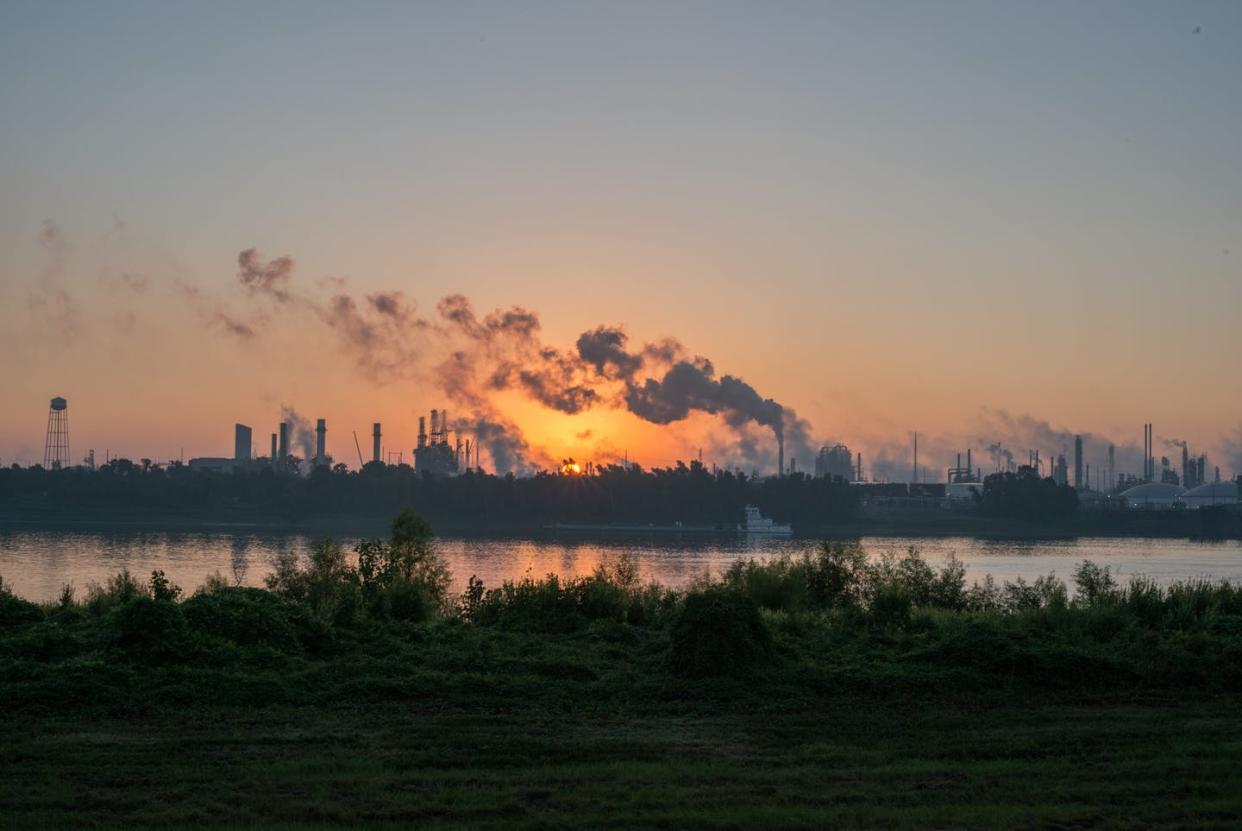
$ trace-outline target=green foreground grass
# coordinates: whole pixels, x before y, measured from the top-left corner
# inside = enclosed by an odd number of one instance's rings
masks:
[[[683,828],[868,826],[872,827],[1231,828],[1242,818],[1242,748],[1236,700],[1161,704],[874,701],[856,698],[828,700],[804,710],[681,713],[460,709],[404,703],[262,710],[206,707],[149,713],[140,718],[80,718],[69,716],[4,721],[0,810],[8,827],[329,827],[652,827]]]
[[[1106,570],[1085,562],[1074,574],[1074,591],[1057,579],[967,586],[959,563],[934,570],[916,555],[872,560],[857,546],[827,544],[818,555],[738,564],[719,578],[676,592],[640,582],[631,562],[607,562],[590,578],[526,580],[488,590],[474,580],[456,597],[424,523],[407,514],[396,520],[392,540],[362,542],[351,559],[330,543],[276,563],[266,591],[212,581],[187,598],[157,571],[145,585],[124,574],[79,598],[68,590],[56,604],[30,604],[0,586],[0,825],[17,828],[152,827],[594,827],[711,828],[846,827],[1237,828],[1242,821],[1242,588],[1198,581],[1163,588],[1140,578],[1120,587]]]

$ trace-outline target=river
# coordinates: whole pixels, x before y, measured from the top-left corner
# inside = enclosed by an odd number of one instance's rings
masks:
[[[243,532],[188,533],[151,531],[99,532],[36,531],[0,531],[0,576],[20,596],[39,601],[53,600],[67,583],[80,592],[125,568],[145,579],[153,569],[160,569],[189,592],[214,572],[249,585],[261,585],[274,556],[281,551],[305,552],[313,540],[301,535]],[[939,564],[952,554],[965,564],[969,582],[991,573],[998,581],[1037,577],[1052,572],[1067,581],[1075,565],[1085,558],[1110,567],[1123,578],[1142,573],[1161,583],[1193,578],[1242,580],[1242,541],[1200,542],[1181,539],[1112,538],[1079,538],[1070,540],[1006,541],[958,537],[864,537],[861,541],[871,555],[917,547],[930,564]],[[595,538],[442,538],[437,541],[460,587],[473,574],[492,587],[504,580],[555,573],[565,577],[590,573],[602,560],[629,551],[638,561],[644,578],[679,587],[708,570],[717,574],[737,559],[768,557],[781,552],[795,553],[816,548],[817,541],[796,539],[694,539],[667,537],[603,537]]]

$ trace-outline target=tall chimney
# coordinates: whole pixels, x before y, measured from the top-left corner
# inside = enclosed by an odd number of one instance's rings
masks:
[[[431,443],[434,444],[438,443],[438,430],[439,414],[437,409],[432,409],[430,415],[430,423]]]
[[[316,450],[315,465],[324,465],[326,458],[325,446],[326,442],[326,420],[322,418],[317,419],[316,434],[317,438],[316,445]]]
[[[425,416],[420,416],[419,421],[418,446],[420,449],[426,447],[427,442],[426,425],[426,420]]]
[[[282,421],[279,425],[279,458],[282,462],[289,456],[289,422]]]
[[[274,467],[278,458],[277,454],[278,450],[277,437],[277,433],[271,433],[271,441],[270,462]]]
[[[373,430],[372,434],[373,444],[373,462],[381,462],[381,423],[373,423]]]
[[[1084,482],[1083,451],[1083,444],[1081,436],[1075,436],[1074,453],[1074,485],[1075,489],[1082,489]]]
[[[969,476],[973,470],[972,455],[972,450],[968,447],[966,456],[967,460],[966,467],[967,467],[968,475]]]

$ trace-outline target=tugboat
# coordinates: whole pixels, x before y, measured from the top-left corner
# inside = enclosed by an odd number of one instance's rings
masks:
[[[746,505],[745,510],[745,523],[739,527],[739,531],[748,535],[781,536],[788,536],[792,534],[792,525],[774,523],[771,519],[762,517],[758,507],[753,505]]]

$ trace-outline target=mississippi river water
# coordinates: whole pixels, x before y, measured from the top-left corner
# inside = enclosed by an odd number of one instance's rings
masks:
[[[66,583],[80,591],[126,568],[144,580],[153,569],[160,569],[189,592],[214,572],[250,585],[261,585],[274,556],[281,551],[305,552],[313,539],[298,535],[244,532],[183,533],[146,531],[136,532],[0,531],[0,576],[19,595],[38,602],[54,599]],[[715,575],[740,558],[764,559],[781,552],[796,553],[817,548],[817,540],[744,538],[695,539],[667,537],[601,537],[591,538],[442,538],[437,541],[459,586],[475,574],[490,588],[505,580],[555,573],[564,577],[588,574],[603,560],[627,551],[637,559],[644,577],[674,587],[681,586],[709,569]],[[954,553],[966,566],[968,582],[990,573],[999,581],[1035,577],[1053,572],[1067,582],[1075,565],[1085,558],[1110,567],[1121,576],[1144,574],[1162,583],[1193,578],[1242,580],[1242,541],[1194,542],[1183,539],[1096,538],[1050,541],[1003,541],[958,537],[865,537],[860,541],[873,556],[915,546],[930,563],[938,564]],[[349,547],[357,540],[344,539]]]

